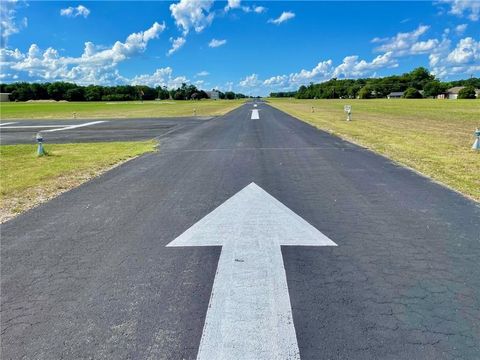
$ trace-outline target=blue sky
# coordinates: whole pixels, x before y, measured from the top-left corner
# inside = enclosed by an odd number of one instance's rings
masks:
[[[182,82],[191,82],[206,90],[214,88],[263,95],[271,91],[292,90],[303,84],[336,78],[353,78],[399,74],[423,65],[445,80],[480,76],[480,0],[404,1],[343,2],[301,1],[201,1],[197,0],[128,2],[124,1],[82,1],[78,2],[2,1],[1,13],[2,31],[0,54],[1,67],[0,80],[4,82],[21,81],[69,81],[81,84],[144,84],[152,86],[177,86]]]

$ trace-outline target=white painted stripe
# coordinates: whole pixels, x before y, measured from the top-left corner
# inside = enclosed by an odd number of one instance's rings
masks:
[[[23,126],[17,125],[19,126],[5,126],[1,128],[8,129],[24,129],[35,128],[33,129],[42,128],[59,128],[60,125],[27,125]]]
[[[82,124],[68,126],[61,128],[49,130],[44,131],[47,132],[53,132],[58,131],[69,130],[78,128],[82,127],[91,126],[97,124],[107,122],[105,121],[93,121],[95,122],[91,122]]]
[[[257,109],[254,109],[252,110],[251,119],[254,120],[260,119],[259,115],[259,111]]]
[[[252,183],[225,202],[166,246],[172,247],[193,246],[222,246],[222,248],[198,353],[197,360],[250,359],[272,360],[277,359],[300,359],[281,249],[281,245],[304,246],[336,246],[335,243],[258,186]]]
[[[6,125],[9,125],[17,123],[15,122],[9,122],[5,123],[0,123],[0,127],[2,127]]]

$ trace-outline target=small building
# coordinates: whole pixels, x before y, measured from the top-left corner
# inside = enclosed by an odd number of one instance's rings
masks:
[[[388,97],[386,98],[391,99],[396,99],[403,98],[404,92],[392,92],[386,96]]]
[[[459,92],[466,87],[464,86],[456,86],[458,87],[453,87],[449,89],[444,93],[438,95],[437,98],[440,99],[458,99]],[[480,96],[480,89],[476,89],[475,91],[476,93],[476,97],[479,98]]]
[[[220,97],[220,92],[215,90],[211,90],[213,91],[206,91],[206,93],[208,97],[209,98],[214,100],[218,100]]]
[[[10,96],[11,93],[0,93],[0,102],[9,102],[10,100],[9,96]]]

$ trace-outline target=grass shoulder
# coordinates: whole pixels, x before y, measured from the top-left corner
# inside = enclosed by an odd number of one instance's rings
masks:
[[[50,144],[46,146],[47,156],[37,157],[35,145],[0,145],[0,222],[3,222],[22,212],[77,186],[128,160],[148,152],[155,151],[156,141],[144,141],[140,142],[79,143],[61,144]]]
[[[474,140],[473,134],[475,129],[480,126],[480,100],[446,100],[430,99],[412,100],[406,99],[330,100],[269,99],[271,105],[319,128],[371,149],[399,163],[410,167],[478,201],[480,200],[480,153],[470,150]],[[352,105],[353,122],[347,122],[343,108],[346,103]]]

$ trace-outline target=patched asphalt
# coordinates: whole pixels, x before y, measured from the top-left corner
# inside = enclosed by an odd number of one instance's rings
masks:
[[[282,250],[299,349],[303,359],[480,359],[480,209],[479,204],[365,149],[318,130],[264,103],[258,105],[260,120],[251,120],[252,104],[246,104],[228,114],[164,136],[158,152],[141,156],[2,225],[1,268],[1,311],[2,359],[196,359],[220,252],[220,247],[166,248],[169,242],[247,185],[254,182],[337,243],[338,247],[304,247],[284,246]]]

